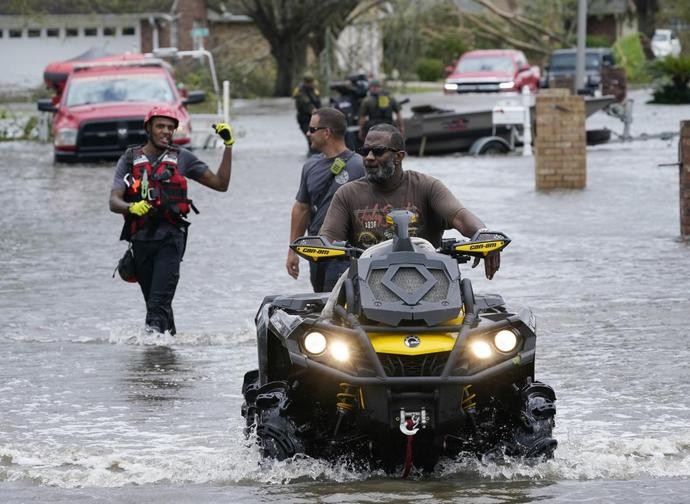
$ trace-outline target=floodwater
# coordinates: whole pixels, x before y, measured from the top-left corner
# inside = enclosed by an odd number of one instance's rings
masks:
[[[122,218],[108,211],[107,203],[113,169],[110,165],[53,166],[50,146],[31,143],[1,143],[4,195],[0,226],[0,502],[9,503],[146,502],[150,503],[357,502],[435,503],[614,502],[690,502],[690,372],[690,246],[679,239],[678,166],[659,166],[677,161],[677,141],[649,140],[589,147],[586,190],[535,192],[533,159],[516,156],[481,158],[454,156],[406,159],[404,166],[440,177],[489,227],[502,230],[514,240],[503,255],[501,269],[493,281],[483,280],[480,269],[465,271],[479,292],[499,292],[511,306],[530,305],[538,317],[537,378],[552,385],[557,394],[556,458],[540,465],[484,465],[465,459],[442,461],[434,475],[413,474],[408,480],[304,458],[260,464],[257,448],[243,438],[240,389],[244,371],[257,366],[252,319],[264,294],[309,291],[307,277],[293,281],[285,271],[290,212],[306,147],[289,106],[253,108],[238,102],[233,123],[238,133],[230,191],[222,195],[192,183],[191,195],[202,214],[195,215],[175,303],[178,337],[156,339],[142,333],[144,307],[138,287],[110,277],[125,244],[117,242]],[[644,92],[637,93],[634,132],[678,131],[678,120],[690,118],[690,108],[644,106]],[[215,168],[220,151],[198,151]]]

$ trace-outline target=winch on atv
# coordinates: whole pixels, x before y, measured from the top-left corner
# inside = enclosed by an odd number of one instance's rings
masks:
[[[503,232],[482,231],[473,241],[445,240],[438,250],[427,241],[407,235],[412,213],[397,209],[388,215],[396,237],[363,251],[346,245],[329,243],[324,237],[302,237],[290,245],[297,254],[313,262],[349,257],[350,266],[330,293],[266,296],[256,316],[258,369],[246,373],[242,390],[245,401],[242,408],[248,434],[255,430],[264,456],[284,459],[299,453],[331,459],[348,454],[390,471],[402,465],[405,477],[413,465],[431,471],[440,457],[470,452],[482,457],[542,459],[551,457],[558,443],[552,437],[556,397],[551,387],[535,380],[536,320],[530,309],[510,311],[499,294],[475,295],[469,278],[462,278],[457,265],[501,251],[511,242]]]

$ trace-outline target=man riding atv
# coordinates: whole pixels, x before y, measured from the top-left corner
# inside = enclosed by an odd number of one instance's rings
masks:
[[[431,471],[440,457],[471,453],[494,460],[505,457],[538,460],[551,457],[558,443],[552,437],[556,397],[550,386],[535,380],[536,322],[531,310],[509,311],[499,294],[475,295],[469,278],[461,278],[458,264],[484,259],[486,276],[492,277],[499,265],[500,252],[511,241],[503,234],[482,229],[483,223],[457,202],[437,180],[402,172],[403,144],[399,132],[379,126],[367,135],[365,159],[368,181],[351,182],[337,191],[321,232],[327,236],[300,237],[290,246],[298,255],[314,263],[349,258],[349,267],[329,293],[266,296],[256,316],[258,368],[244,374],[242,415],[246,418],[247,434],[254,432],[264,456],[284,459],[300,453],[333,460],[346,454],[391,472],[402,466],[403,478],[416,466]],[[445,223],[451,223],[473,240],[440,239]],[[368,247],[367,251],[341,242],[330,242],[329,237]],[[357,196],[344,189],[360,182]],[[399,193],[407,193],[411,198],[401,200]],[[394,209],[401,202],[410,209]]]
[[[486,227],[482,221],[460,203],[441,181],[435,178],[415,171],[403,170],[402,163],[406,153],[403,137],[398,129],[388,124],[380,124],[373,127],[367,135],[363,147],[358,151],[364,159],[366,177],[350,183],[336,192],[319,233],[332,241],[344,241],[363,249],[390,238],[390,231],[384,216],[393,208],[402,208],[413,212],[416,216],[415,235],[426,239],[436,247],[440,246],[443,232],[452,226],[465,236],[470,237]],[[500,252],[494,252],[484,260],[486,277],[491,279],[500,266]]]

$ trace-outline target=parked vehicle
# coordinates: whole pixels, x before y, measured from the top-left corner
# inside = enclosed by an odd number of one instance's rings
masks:
[[[185,105],[203,101],[205,97],[203,91],[185,92],[177,89],[171,66],[160,59],[139,54],[104,57],[86,61],[71,61],[55,63],[48,66],[43,74],[47,84],[57,94],[51,99],[38,100],[39,111],[54,112],[52,127],[55,162],[101,159],[113,159],[119,157],[129,145],[146,143],[146,135],[143,125],[145,115],[154,104],[172,105],[176,109],[179,120],[179,126],[173,139],[175,144],[185,147],[191,147],[191,120]]]
[[[651,45],[651,49],[656,59],[657,58],[663,58],[669,56],[676,57],[680,55],[681,49],[680,41],[675,32],[669,29],[656,29],[652,38]]]
[[[513,135],[515,129],[511,126],[494,124],[492,117],[493,109],[464,112],[439,108],[432,105],[419,105],[412,107],[412,116],[405,118],[406,148],[407,153],[413,155],[432,155],[456,152],[468,152],[479,155],[511,152],[514,148]],[[615,102],[613,96],[593,97],[585,96],[585,113],[588,117]],[[587,131],[587,144],[595,144],[594,133]],[[536,134],[536,127],[532,123],[532,131]],[[534,119],[534,110],[530,113]],[[600,137],[596,143],[602,142]]]
[[[521,91],[525,86],[534,92],[539,88],[540,71],[537,66],[531,66],[522,51],[514,50],[477,50],[464,53],[453,70],[446,79],[444,86],[445,94],[477,92]]]
[[[416,215],[405,210],[392,210],[385,219],[392,224],[393,238],[363,251],[344,245],[332,244],[322,237],[300,237],[290,247],[311,262],[350,257],[350,267],[331,292],[265,297],[256,316],[258,368],[244,374],[242,411],[249,434],[254,431],[263,455],[281,460],[301,453],[328,460],[350,455],[391,472],[402,464],[405,478],[413,465],[431,472],[440,457],[471,453],[494,461],[515,458],[536,462],[552,457],[558,442],[551,436],[556,412],[554,389],[535,379],[536,318],[530,309],[510,310],[500,295],[474,293],[470,279],[461,277],[458,266],[505,248],[511,240],[501,232],[483,231],[471,241],[448,239],[437,250],[426,240],[408,235]]]
[[[617,67],[613,51],[609,48],[587,48],[585,55],[585,80],[579,88],[586,95],[595,96],[614,95],[617,101],[622,102],[625,98],[627,90],[627,81],[624,70]],[[576,70],[576,60],[577,50],[573,48],[555,50],[551,55],[548,63],[545,67],[545,71],[541,86],[549,88],[565,88],[572,89]]]

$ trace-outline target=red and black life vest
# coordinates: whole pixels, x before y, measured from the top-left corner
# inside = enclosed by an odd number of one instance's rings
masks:
[[[140,217],[129,214],[125,216],[125,227],[123,231],[123,239],[129,239],[140,230],[147,229],[153,233],[162,219],[178,227],[185,228],[190,224],[183,218],[189,213],[190,209],[198,213],[191,200],[187,198],[187,179],[178,171],[177,158],[178,151],[171,149],[164,151],[155,163],[151,163],[141,147],[134,147],[127,154],[130,164],[129,177],[125,176],[128,186],[125,192],[124,199],[128,202],[135,202],[146,199],[153,208],[145,215]]]

